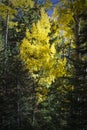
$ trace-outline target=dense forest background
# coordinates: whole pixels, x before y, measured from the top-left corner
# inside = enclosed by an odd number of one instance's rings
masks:
[[[58,0],[58,2],[47,0],[0,0],[0,130],[87,130],[87,0]],[[49,11],[53,12],[49,17],[50,12]]]

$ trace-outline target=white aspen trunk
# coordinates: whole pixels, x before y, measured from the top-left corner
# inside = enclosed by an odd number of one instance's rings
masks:
[[[9,12],[7,10],[6,23],[6,27],[5,38],[4,47],[4,51],[5,61],[4,62],[6,67],[7,61],[7,52],[8,40],[8,29],[9,17]]]

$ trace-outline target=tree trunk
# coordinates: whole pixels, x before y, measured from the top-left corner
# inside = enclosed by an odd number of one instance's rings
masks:
[[[33,93],[32,91],[33,95],[32,93],[33,98],[32,103],[32,125],[34,129],[35,127],[35,122],[36,118],[35,120],[36,116],[35,118],[36,105],[36,89],[35,91],[36,87],[36,85],[33,80]]]
[[[5,66],[6,68],[7,60],[7,52],[8,40],[8,29],[9,17],[9,11],[7,10],[6,23],[6,29],[5,36],[4,49],[4,53],[5,61],[4,64],[5,62]],[[8,0],[8,4],[9,6],[9,2]]]

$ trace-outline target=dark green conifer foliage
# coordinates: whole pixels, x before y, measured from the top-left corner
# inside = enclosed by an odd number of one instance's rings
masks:
[[[73,62],[75,68],[75,72],[73,73],[72,80],[70,81],[73,86],[74,84],[74,91],[68,95],[70,97],[68,97],[70,101],[70,115],[68,119],[68,127],[67,129],[71,130],[69,129],[75,130],[73,129],[80,130],[84,130],[82,129],[86,130],[87,128],[87,38],[86,40],[87,32],[87,14],[83,14],[81,19],[80,26],[79,42],[78,46],[78,50],[74,50],[77,51],[78,51],[79,57],[77,62],[77,60],[73,60]],[[73,57],[71,58],[73,59]]]
[[[18,22],[18,25],[13,27],[14,28],[8,28],[8,37],[7,56],[7,62],[5,66],[4,61],[4,49],[0,50],[0,130],[5,130],[3,129],[12,130],[24,130],[33,129],[32,123],[33,109],[33,101],[34,97],[33,86],[35,81],[33,79],[26,69],[25,71],[24,68],[24,66],[22,62],[20,60],[19,56],[18,41],[20,44],[20,42],[23,38],[25,35],[25,31],[29,26],[29,30],[31,27],[33,22],[37,21],[37,20],[39,17],[38,12],[39,14],[39,9],[35,9],[37,10],[36,12],[34,8],[27,10],[29,11],[28,13],[22,11],[20,12],[14,17],[13,22]],[[5,23],[4,19],[1,18],[1,21],[2,20],[0,24],[2,24],[1,27],[2,27],[1,32],[4,38],[5,31]],[[17,27],[19,31],[18,32],[16,31]],[[2,41],[2,45],[4,40],[4,39]],[[22,9],[18,9],[19,11]],[[1,47],[1,43],[0,45]]]

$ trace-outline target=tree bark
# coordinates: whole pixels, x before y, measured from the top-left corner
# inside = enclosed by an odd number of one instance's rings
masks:
[[[4,51],[5,63],[4,61],[6,67],[7,61],[7,52],[8,40],[8,29],[9,17],[9,11],[7,9],[6,22],[6,27],[5,38],[4,47]],[[8,4],[9,6],[9,2],[8,0]]]

